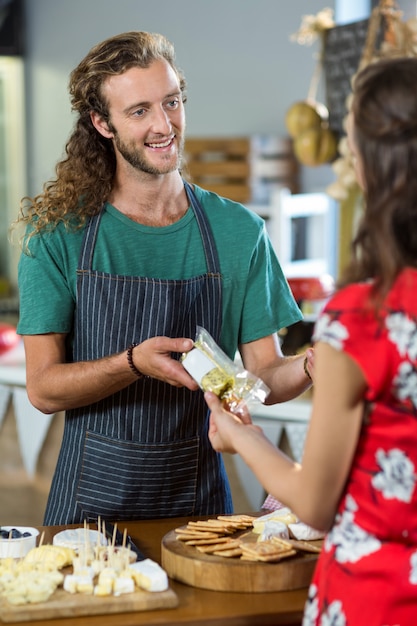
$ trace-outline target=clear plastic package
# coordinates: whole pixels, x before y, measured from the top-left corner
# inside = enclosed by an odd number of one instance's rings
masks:
[[[236,415],[250,411],[256,404],[263,403],[270,391],[266,384],[259,378],[246,370],[240,365],[231,360],[216,343],[209,333],[203,328],[198,326],[194,346],[191,351],[183,354],[181,360],[184,367],[199,385],[203,391],[210,391],[216,394],[222,401],[225,407]]]

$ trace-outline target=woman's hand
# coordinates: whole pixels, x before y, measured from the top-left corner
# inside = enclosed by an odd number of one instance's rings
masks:
[[[211,411],[209,429],[209,437],[211,444],[216,451],[221,452],[235,453],[239,451],[235,445],[238,439],[241,429],[251,429],[261,431],[260,427],[252,425],[249,414],[246,415],[245,422],[237,416],[226,410],[223,406],[219,398],[212,392],[205,392],[204,396],[210,410]]]

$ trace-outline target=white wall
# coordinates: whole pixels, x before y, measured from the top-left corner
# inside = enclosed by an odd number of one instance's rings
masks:
[[[338,24],[345,24],[365,19],[370,15],[371,7],[371,0],[336,0],[335,17]]]
[[[55,163],[61,156],[72,125],[67,86],[69,73],[94,44],[114,34],[129,30],[144,30],[161,32],[175,44],[178,65],[184,70],[188,83],[187,122],[189,135],[249,135],[253,133],[286,134],[284,122],[285,111],[294,101],[306,98],[319,46],[305,47],[290,41],[290,35],[299,29],[303,14],[315,14],[326,6],[334,7],[334,2],[329,0],[200,0],[40,0],[26,0],[27,42],[27,92],[28,194],[38,193],[44,181],[53,176]],[[329,166],[310,168],[306,177],[308,190],[324,187],[332,177]]]

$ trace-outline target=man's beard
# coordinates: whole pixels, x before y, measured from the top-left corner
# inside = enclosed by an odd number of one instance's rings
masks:
[[[158,167],[149,162],[142,152],[132,145],[128,145],[121,140],[116,130],[113,137],[115,147],[123,158],[128,163],[135,169],[145,173],[155,175],[166,174],[179,169],[182,159],[184,143],[184,138],[182,137],[178,145],[178,153],[174,163],[172,160],[172,156],[170,156],[165,167],[163,166]]]

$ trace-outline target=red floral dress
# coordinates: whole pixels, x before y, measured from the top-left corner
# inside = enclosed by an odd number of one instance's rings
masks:
[[[329,301],[316,324],[314,340],[326,342],[349,355],[360,367],[367,382],[366,405],[361,434],[346,487],[332,528],[327,535],[310,588],[302,626],[417,626],[417,313],[417,270],[406,269],[399,276],[377,317],[367,304],[371,283],[352,285],[343,289]]]

